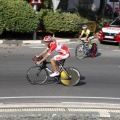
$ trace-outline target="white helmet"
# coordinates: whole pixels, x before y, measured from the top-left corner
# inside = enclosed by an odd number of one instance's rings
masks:
[[[83,25],[82,28],[85,29],[87,28],[87,25]]]

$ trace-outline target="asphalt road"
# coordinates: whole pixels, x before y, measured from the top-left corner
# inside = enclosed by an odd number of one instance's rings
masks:
[[[119,50],[117,45],[108,44],[104,44],[102,45],[97,42],[99,47],[98,56],[94,58],[87,58],[80,60],[76,59],[75,54],[74,55],[75,48],[78,43],[65,43],[69,46],[71,53],[71,57],[66,61],[65,66],[72,66],[76,68],[80,71],[81,75],[81,79],[80,83],[76,86],[71,87],[65,86],[64,85],[51,82],[49,84],[43,85],[32,85],[27,81],[26,76],[27,69],[35,65],[32,60],[35,54],[39,53],[40,52],[44,49],[44,45],[39,45],[41,44],[35,45],[28,44],[26,45],[8,45],[4,44],[4,45],[0,44],[0,103],[76,103],[80,102],[95,103],[106,103],[119,104],[120,102],[120,50]]]

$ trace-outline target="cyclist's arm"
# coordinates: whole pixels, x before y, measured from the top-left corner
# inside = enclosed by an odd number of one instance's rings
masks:
[[[89,34],[87,34],[85,38],[85,40],[87,40],[89,36]]]
[[[78,39],[79,39],[83,36],[84,32],[83,29],[81,33],[81,34]]]
[[[84,34],[81,34],[78,39],[80,39],[83,35]]]
[[[44,61],[51,55],[52,51],[56,48],[56,44],[52,44],[54,45],[51,45],[50,49],[47,49],[45,50],[40,54],[48,52],[44,57],[43,58],[43,59],[36,63],[38,64],[42,63]],[[49,50],[50,51],[48,51],[48,50]]]
[[[47,54],[43,57],[44,58],[39,61],[40,63],[39,64],[46,60],[49,56],[48,54]]]
[[[48,48],[44,50],[41,54],[35,56],[38,57],[42,56],[48,52]]]
[[[49,56],[47,53],[46,56],[42,57],[44,58],[42,59],[41,60],[36,62],[37,65],[41,64],[42,62],[46,60]]]
[[[86,36],[85,40],[87,40],[89,36],[91,31],[89,30],[87,30]]]
[[[47,49],[42,52],[41,54],[43,54],[47,52],[47,54],[43,57],[43,59],[41,59],[40,61],[36,62],[36,64],[38,64],[38,65],[40,64],[44,61],[49,57],[56,47],[56,44],[51,44],[51,46],[50,49],[47,48]],[[48,51],[49,50],[49,51]]]

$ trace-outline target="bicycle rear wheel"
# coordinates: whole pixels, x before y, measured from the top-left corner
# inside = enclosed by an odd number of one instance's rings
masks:
[[[76,59],[81,59],[85,57],[86,53],[86,49],[84,44],[79,44],[76,48],[75,53],[76,57],[78,58]]]
[[[96,43],[92,43],[92,48],[90,53],[92,57],[98,56],[97,55],[98,51],[98,47]]]
[[[67,68],[65,68],[65,71],[62,71],[60,75],[60,79],[61,79],[62,84],[66,85],[66,86],[74,86],[77,85],[80,82],[80,77],[81,77],[80,72],[76,68],[73,68],[73,67],[67,67]],[[67,74],[69,74],[67,75]],[[68,75],[70,75],[68,76]],[[67,72],[67,73],[66,73]]]
[[[27,72],[27,80],[32,84],[43,84],[47,81],[48,75],[48,73],[46,69],[42,69],[41,66],[34,66],[30,68],[29,68]]]
[[[94,49],[95,53],[95,56],[97,56],[98,52],[98,46],[95,42],[96,46]]]

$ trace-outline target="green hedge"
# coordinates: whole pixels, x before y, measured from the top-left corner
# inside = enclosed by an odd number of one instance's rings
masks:
[[[42,24],[44,25],[40,28],[43,28],[43,26],[47,33],[48,32],[52,33],[59,32],[77,32],[80,27],[82,23],[86,21],[87,22],[88,20],[81,17],[75,14],[67,13],[55,12],[48,10],[41,10],[40,13],[38,13],[40,19]]]
[[[2,34],[4,27],[2,19],[2,12],[0,10],[0,34]]]
[[[0,1],[0,33],[1,35],[4,29],[3,14],[3,1]]]
[[[3,12],[2,17],[4,22],[3,23],[5,28],[3,28],[7,31],[18,32],[24,33],[22,32],[31,32],[37,29],[38,25],[38,19],[37,15],[33,9],[33,7],[25,1],[23,0],[9,0],[3,1],[5,0],[0,0],[0,6],[4,7],[3,8]]]

